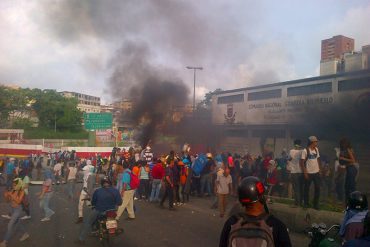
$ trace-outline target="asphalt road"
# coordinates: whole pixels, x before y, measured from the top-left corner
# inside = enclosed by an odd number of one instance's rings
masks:
[[[225,219],[219,218],[217,210],[210,209],[211,202],[211,198],[197,198],[191,197],[190,202],[185,205],[177,206],[177,211],[170,211],[166,209],[161,209],[158,205],[142,201],[135,201],[136,209],[136,220],[132,221],[125,220],[127,214],[123,214],[119,224],[126,231],[115,239],[115,246],[135,247],[146,247],[144,246],[156,247],[205,246],[218,246],[219,236],[221,230]],[[20,233],[16,232],[7,246],[26,247],[59,247],[76,246],[73,241],[77,239],[81,225],[74,224],[77,217],[77,200],[73,201],[68,200],[67,196],[62,189],[64,185],[59,187],[59,192],[55,193],[51,201],[51,207],[56,213],[49,222],[39,222],[43,215],[38,206],[38,200],[35,195],[42,187],[35,185],[30,187],[31,197],[31,213],[32,219],[22,221],[26,228],[30,234],[30,238],[23,242],[19,242]],[[304,235],[295,233],[290,233],[293,246],[308,246],[308,240]],[[9,205],[4,202],[4,198],[0,198],[0,215],[9,212]],[[4,236],[8,220],[0,218],[0,240]],[[96,237],[89,237],[86,242],[86,246],[101,246]],[[4,192],[4,187],[0,187],[0,191]],[[88,212],[90,209],[86,207],[84,212]]]

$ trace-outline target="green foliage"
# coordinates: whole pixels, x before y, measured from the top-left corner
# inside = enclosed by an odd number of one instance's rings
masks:
[[[24,137],[27,139],[87,139],[88,137],[88,132],[84,130],[76,131],[75,132],[71,131],[60,131],[54,132],[54,130],[42,128],[31,128],[29,129],[25,129]]]
[[[209,91],[209,92],[205,94],[204,99],[200,102],[199,103],[198,102],[197,109],[210,109],[212,104],[212,95],[214,94],[222,91],[222,89],[218,88],[216,89],[212,92],[213,91]]]
[[[27,128],[31,126],[29,121],[23,119],[30,119],[30,117],[36,115],[39,120],[39,128],[54,130],[56,124],[57,131],[66,132],[64,131],[78,132],[82,130],[82,113],[77,108],[78,101],[74,98],[66,98],[64,97],[54,90],[27,89],[14,89],[3,86],[0,86],[0,128],[14,127]]]
[[[12,123],[11,127],[15,129],[24,129],[31,128],[33,125],[34,124],[30,119],[26,118],[17,118],[13,120]]]

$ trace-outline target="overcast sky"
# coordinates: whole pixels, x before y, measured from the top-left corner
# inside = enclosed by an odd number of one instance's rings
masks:
[[[355,39],[355,49],[360,50],[363,45],[370,44],[370,0],[313,0],[307,1],[289,0],[271,1],[263,0],[183,0],[132,0],[58,1],[0,0],[0,7],[0,84],[14,84],[24,87],[74,91],[102,97],[105,103],[118,99],[112,87],[119,76],[123,78],[120,82],[121,91],[138,80],[142,71],[161,74],[165,73],[181,80],[191,88],[193,81],[192,71],[187,70],[185,66],[201,66],[205,69],[197,74],[197,97],[202,98],[205,92],[218,88],[229,89],[315,76],[319,73],[320,52],[321,40],[341,34]],[[127,71],[136,70],[133,75],[127,76]],[[133,62],[133,57],[141,59]]]

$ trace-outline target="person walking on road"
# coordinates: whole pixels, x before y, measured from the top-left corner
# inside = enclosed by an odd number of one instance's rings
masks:
[[[20,219],[23,210],[22,205],[22,204],[24,197],[24,192],[22,188],[22,179],[18,178],[17,178],[13,180],[12,185],[12,190],[10,191],[6,191],[4,194],[5,199],[10,202],[12,210],[9,223],[8,224],[6,233],[3,240],[0,244],[0,247],[6,247],[9,240],[15,229],[17,229],[23,232],[22,237],[18,240],[23,241],[29,238],[29,234],[25,231],[24,227],[21,222]]]
[[[303,172],[305,181],[304,184],[304,207],[307,208],[309,207],[309,194],[310,186],[313,181],[314,184],[314,195],[313,208],[319,211],[319,206],[320,188],[321,184],[320,175],[320,171],[321,165],[320,156],[318,148],[318,139],[314,136],[310,136],[308,139],[308,148],[303,149],[301,158],[300,163],[301,168]]]
[[[120,192],[123,201],[122,205],[118,208],[116,220],[119,220],[125,209],[127,209],[128,215],[128,220],[132,220],[135,219],[134,204],[134,197],[135,189],[137,188],[131,188],[131,182],[132,176],[137,176],[133,174],[129,168],[129,164],[127,163],[123,163],[124,172],[121,183],[122,183],[122,188]]]
[[[67,173],[67,181],[68,195],[69,199],[73,200],[74,199],[75,189],[76,181],[77,169],[74,161],[69,164],[69,167]]]
[[[165,192],[162,198],[160,203],[160,207],[164,207],[163,205],[167,197],[168,197],[169,201],[169,210],[174,210],[174,175],[173,171],[174,165],[174,161],[170,161],[165,170],[165,175],[164,179],[165,183]]]
[[[53,195],[52,184],[52,172],[50,169],[46,169],[44,175],[45,179],[42,186],[42,191],[36,195],[40,196],[39,197],[40,201],[40,208],[44,210],[45,216],[45,217],[41,219],[41,222],[50,221],[51,216],[55,214],[55,212],[49,208],[50,199],[51,199]]]
[[[218,200],[220,213],[220,217],[224,217],[225,212],[227,204],[227,199],[228,195],[232,192],[232,177],[231,177],[229,168],[226,168],[222,174],[218,174],[217,178],[216,179],[216,188],[218,196]]]
[[[93,191],[94,182],[93,170],[94,172],[94,166],[91,165],[91,160],[87,160],[86,165],[83,169],[84,176],[83,177],[83,187],[80,194],[78,208],[78,218],[76,222],[74,223],[78,224],[83,222],[83,207],[86,200],[86,205],[90,205],[90,202],[86,199],[89,199]]]

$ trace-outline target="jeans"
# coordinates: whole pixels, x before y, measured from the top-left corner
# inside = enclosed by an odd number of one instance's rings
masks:
[[[209,195],[213,194],[212,193],[211,188],[211,181],[212,177],[211,174],[204,174],[206,175],[202,175],[200,180],[201,188],[201,194],[204,194],[205,192]]]
[[[169,208],[173,208],[174,196],[173,197],[174,192],[173,194],[173,189],[170,185],[166,184],[165,187],[165,194],[164,194],[160,203],[161,206],[163,206],[165,199],[166,201],[167,195],[169,199]]]
[[[72,179],[68,180],[67,185],[68,191],[68,195],[72,200],[74,197],[75,187],[76,183],[76,179]]]
[[[302,173],[292,173],[291,176],[292,185],[294,193],[295,206],[296,205],[301,205],[303,200],[303,192],[304,178]]]
[[[83,225],[79,236],[79,240],[84,241],[87,237],[88,233],[92,231],[91,230],[93,224],[97,219],[100,213],[100,212],[94,209],[94,210],[91,211],[88,217],[83,223]]]
[[[347,200],[352,192],[356,191],[356,182],[357,170],[355,166],[353,165],[348,165],[346,169],[345,186],[345,190],[346,200]]]
[[[153,179],[152,184],[152,188],[150,198],[150,202],[157,201],[159,201],[159,195],[161,187],[161,179]]]
[[[139,191],[139,195],[140,197],[138,198],[142,199],[144,195],[147,200],[149,197],[150,192],[149,191],[149,179],[140,179]]]
[[[46,192],[43,197],[40,201],[40,208],[42,208],[43,209],[45,214],[45,218],[48,218],[52,216],[55,212],[49,208],[49,203],[51,198],[53,194],[53,192]]]
[[[316,210],[319,206],[320,188],[321,183],[320,179],[320,175],[319,173],[315,173],[313,174],[308,174],[308,178],[304,183],[304,206],[307,207],[308,207],[309,203],[309,194],[310,186],[313,181],[314,184],[314,198],[313,205]]]
[[[337,174],[337,177],[335,179],[335,183],[336,197],[338,201],[343,202],[344,200],[344,188],[345,174],[343,173],[339,174]]]
[[[12,234],[17,227],[23,233],[25,233],[25,230],[21,222],[20,221],[20,217],[22,213],[22,206],[20,205],[15,208],[12,208],[12,211],[11,218],[8,224],[7,231],[4,238],[4,241],[8,242]]]

